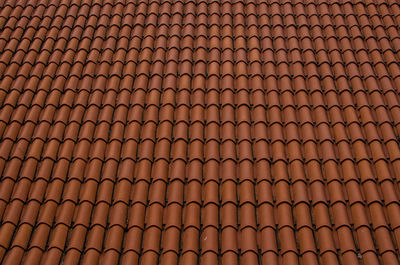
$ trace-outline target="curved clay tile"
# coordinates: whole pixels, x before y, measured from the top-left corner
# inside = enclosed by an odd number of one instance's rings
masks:
[[[247,264],[333,264],[372,264],[395,265],[400,263],[400,195],[398,184],[400,176],[399,38],[400,7],[395,0],[360,1],[278,1],[274,0],[204,1],[30,1],[7,0],[0,3],[0,153],[0,264],[8,264]]]

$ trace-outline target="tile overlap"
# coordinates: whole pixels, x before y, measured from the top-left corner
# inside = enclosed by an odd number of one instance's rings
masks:
[[[103,0],[4,0],[0,5],[0,262],[8,264],[132,264],[155,265],[190,264],[381,265],[399,265],[400,223],[400,151],[399,144],[400,124],[400,4],[394,0],[308,0],[304,1],[252,0]]]

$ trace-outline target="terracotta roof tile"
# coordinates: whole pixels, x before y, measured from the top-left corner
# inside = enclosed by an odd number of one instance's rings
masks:
[[[342,264],[399,264],[400,212],[398,179],[400,175],[400,151],[398,140],[400,121],[398,88],[400,84],[399,49],[400,7],[396,1],[224,1],[94,1],[40,2],[7,0],[0,4],[0,260],[3,264]]]

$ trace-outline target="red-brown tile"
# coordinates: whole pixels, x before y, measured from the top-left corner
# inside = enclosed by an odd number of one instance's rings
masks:
[[[400,20],[400,9],[394,1],[284,2],[264,1],[159,2],[155,1],[70,3],[24,2],[7,1],[1,4],[0,24],[3,29],[0,34],[0,164],[0,262],[6,264],[255,264],[399,264],[398,250],[400,242],[399,203],[400,151],[398,145],[400,126],[398,90],[400,84],[398,60],[400,44],[397,27]]]

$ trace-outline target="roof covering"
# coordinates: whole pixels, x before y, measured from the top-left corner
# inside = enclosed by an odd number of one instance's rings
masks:
[[[298,265],[399,265],[400,223],[399,185],[400,175],[400,67],[400,4],[394,0],[336,0],[279,1],[269,0],[217,1],[172,0],[102,1],[4,0],[0,6],[0,264],[64,264],[223,265]]]

